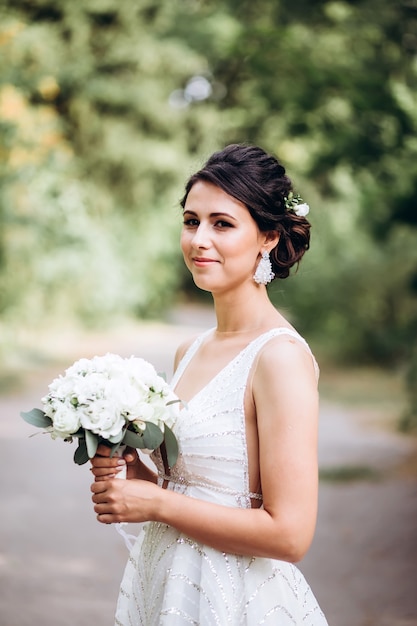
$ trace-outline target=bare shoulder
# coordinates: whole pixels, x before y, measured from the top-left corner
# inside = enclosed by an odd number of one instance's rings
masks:
[[[307,347],[300,341],[290,336],[279,336],[268,342],[260,351],[252,377],[252,395],[256,413],[259,432],[269,432],[273,424],[279,429],[280,437],[286,428],[296,429],[296,425],[302,427],[308,422],[314,432],[317,424],[319,400],[317,377],[313,358]]]
[[[301,340],[289,334],[283,334],[269,340],[260,351],[257,360],[255,372],[255,378],[261,378],[267,381],[274,381],[275,384],[287,383],[289,379],[301,381],[303,378],[306,382],[311,380],[315,385],[317,384],[314,357],[305,343]]]
[[[183,342],[179,345],[176,351],[174,361],[174,371],[175,371],[179,363],[195,340],[197,339],[199,335],[195,335]]]

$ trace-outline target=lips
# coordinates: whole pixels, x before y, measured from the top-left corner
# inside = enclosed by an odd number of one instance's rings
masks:
[[[192,260],[195,265],[201,267],[209,265],[215,263],[217,263],[217,260],[210,258],[197,257],[193,257]]]

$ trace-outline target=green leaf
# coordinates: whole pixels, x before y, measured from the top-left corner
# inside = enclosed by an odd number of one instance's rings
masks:
[[[131,430],[126,430],[123,438],[122,443],[128,446],[135,448],[142,448],[146,447],[143,443],[143,436],[140,434],[136,433]]]
[[[167,455],[167,459],[169,467],[172,468],[175,464],[177,460],[179,451],[177,439],[171,429],[165,425],[165,436],[164,438]]]
[[[116,435],[109,437],[108,440],[109,442],[114,444],[118,444],[123,440],[124,436],[124,430],[121,431],[121,432]]]
[[[160,428],[151,422],[147,422],[145,430],[143,432],[143,448],[146,448],[150,450],[155,450],[160,446],[164,439],[164,435]]]
[[[110,447],[111,452],[110,453],[110,454],[111,459],[120,447],[120,442],[118,442],[111,446]]]
[[[40,428],[44,428],[48,427],[52,425],[52,420],[48,417],[45,414],[42,410],[35,408],[28,412],[21,412],[20,414],[23,419],[30,424]]]
[[[82,465],[86,463],[89,459],[88,453],[87,450],[86,440],[80,438],[79,440],[79,444],[74,454],[74,462],[79,465]]]
[[[173,399],[175,400],[168,401],[166,404],[166,406],[169,406],[177,403],[181,403],[181,400],[179,399]]]
[[[85,440],[88,456],[89,458],[93,458],[95,455],[98,447],[99,439],[98,435],[95,434],[88,430],[85,430]]]

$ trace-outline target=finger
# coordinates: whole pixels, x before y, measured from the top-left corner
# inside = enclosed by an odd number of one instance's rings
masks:
[[[90,470],[94,476],[101,476],[101,477],[105,475],[113,472],[112,468],[107,468],[109,467],[104,468],[96,467],[91,467]]]
[[[137,455],[136,450],[135,450],[131,448],[126,448],[126,449],[123,454],[123,457],[121,458],[128,459],[132,459],[136,458]]]
[[[136,453],[128,452],[130,453],[125,453],[123,457],[127,464],[131,465],[134,464],[138,461],[138,456]]]
[[[95,476],[94,481],[95,482],[103,482],[111,480],[115,478],[116,476],[116,474],[107,474],[103,476]]]
[[[111,467],[116,466],[118,461],[121,460],[123,463],[123,459],[96,456],[91,459],[90,459],[92,467]]]
[[[113,516],[109,514],[97,514],[96,519],[101,523],[105,524],[109,524],[113,523]]]
[[[92,499],[92,502],[96,505],[100,504],[101,505],[107,505],[108,508],[108,503],[107,498],[105,493],[97,493],[99,494],[94,494],[91,499]]]
[[[97,519],[101,522],[102,521],[107,524],[119,521],[119,516],[112,510],[107,502],[96,504],[94,506],[94,511],[97,515]]]
[[[103,467],[105,468],[98,467],[94,467],[90,468],[90,470],[95,477],[103,479],[106,476],[111,476],[113,477],[124,469],[125,465],[124,463],[123,465],[119,465],[115,467]]]
[[[123,454],[123,458],[129,457],[130,458],[137,458],[138,456],[137,450],[136,449],[129,446],[127,446]]]
[[[110,457],[111,453],[111,448],[103,444],[100,444],[97,449],[96,454],[96,456],[106,457]]]
[[[108,490],[110,484],[108,481],[102,480],[100,481],[96,481],[92,483],[90,489],[93,493],[97,494],[105,492]]]
[[[126,466],[126,461],[123,459],[110,459],[106,458],[94,457],[91,461],[91,468],[92,473],[96,476],[104,476],[107,474],[114,474],[119,472],[123,470]]]

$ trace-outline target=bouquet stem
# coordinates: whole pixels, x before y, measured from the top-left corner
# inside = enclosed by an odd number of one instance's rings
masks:
[[[122,480],[127,478],[127,465],[125,464],[122,470],[116,473],[115,478],[119,479],[123,479]],[[127,446],[125,445],[121,445],[117,450],[114,455],[118,457],[123,457],[124,450],[125,450]]]
[[[133,547],[138,536],[127,533],[124,529],[128,524],[127,522],[119,522],[115,524],[115,528],[118,533],[123,539],[128,550],[130,551]],[[115,478],[125,480],[127,477],[127,466],[125,465],[122,470],[115,474]],[[127,446],[122,444],[115,453],[115,456],[122,457],[124,451]]]

